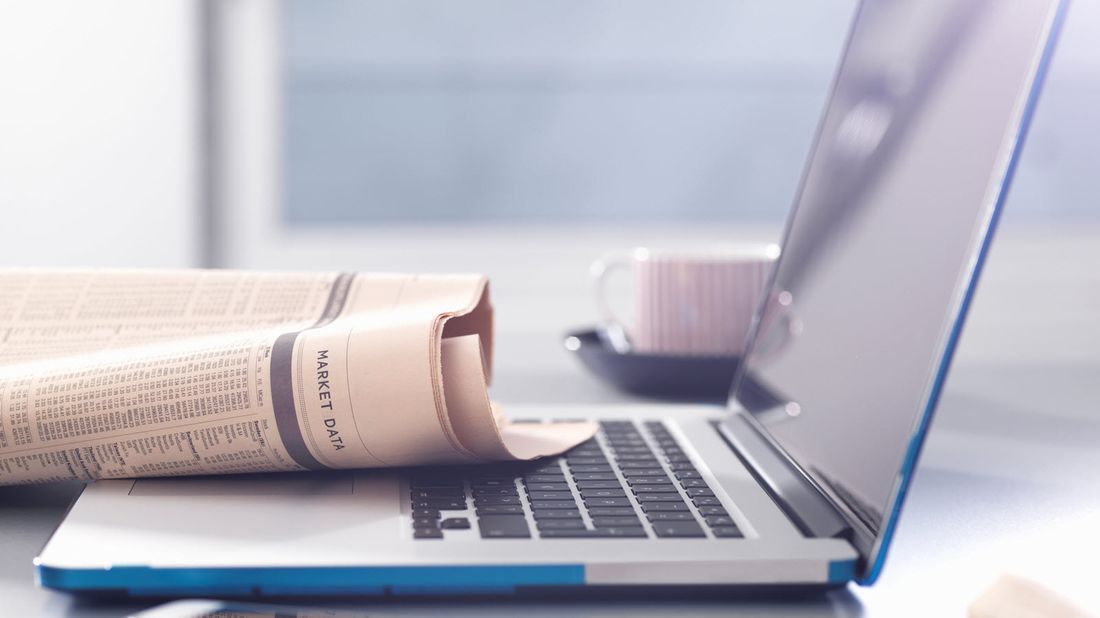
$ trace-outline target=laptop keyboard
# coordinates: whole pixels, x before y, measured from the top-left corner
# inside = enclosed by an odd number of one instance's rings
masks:
[[[660,421],[636,422],[617,420],[600,422],[600,434],[558,457],[523,465],[508,464],[462,468],[417,470],[409,481],[413,532],[415,539],[444,539],[448,530],[476,530],[483,539],[518,539],[538,537],[542,539],[623,538],[742,538],[742,532],[670,432]]]

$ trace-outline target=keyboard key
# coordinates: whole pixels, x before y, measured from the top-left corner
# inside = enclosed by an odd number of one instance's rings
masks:
[[[605,455],[603,448],[597,443],[592,444],[584,444],[568,451],[563,455],[567,460],[586,457],[604,457]]]
[[[646,441],[641,439],[640,435],[626,435],[626,437],[620,438],[611,438],[607,439],[607,443],[611,445],[613,450],[617,451],[621,449],[644,449],[649,450],[649,446]]]
[[[652,450],[647,446],[622,446],[614,449],[616,455],[621,454],[652,454]]]
[[[709,488],[707,484],[703,479],[699,478],[688,478],[686,479],[681,479],[680,483],[685,489],[694,488]]]
[[[701,526],[696,521],[662,521],[658,522],[654,522],[654,530],[658,537],[664,538],[699,537],[704,537],[705,534]]]
[[[662,493],[641,493],[635,495],[639,502],[647,503],[656,502],[683,502],[683,500],[678,493],[674,494]]]
[[[602,420],[598,422],[599,426],[606,431],[616,429],[620,430],[627,429],[632,429],[635,423],[631,420],[608,419],[606,420]]]
[[[743,538],[743,534],[738,528],[730,526],[721,526],[712,528],[711,531],[717,538]]]
[[[470,529],[471,525],[469,519],[462,517],[444,518],[439,524],[440,529]]]
[[[556,510],[549,509],[545,510],[541,510],[533,511],[534,518],[537,520],[546,519],[568,519],[577,518],[581,517],[579,509],[558,509]]]
[[[646,476],[630,478],[626,479],[626,483],[632,487],[639,485],[665,485],[672,486],[671,480],[666,477]]]
[[[568,458],[567,461],[568,465],[572,468],[577,466],[592,465],[599,465],[606,466],[610,464],[607,459],[601,456],[602,457],[584,457]]]
[[[569,469],[575,473],[610,472],[613,472],[609,463],[604,465],[571,465]]]
[[[736,525],[732,518],[727,515],[715,515],[705,517],[704,520],[708,526],[720,527],[723,526],[734,526]]]
[[[701,478],[704,476],[696,470],[673,470],[672,473],[678,478]]]
[[[635,512],[633,508],[621,507],[596,507],[594,508],[589,508],[588,512],[591,517],[622,517],[635,515]]]
[[[671,511],[667,512],[647,512],[647,517],[651,522],[664,521],[694,521],[694,515],[688,511]]]
[[[566,452],[566,455],[573,455],[579,452],[586,451],[601,451],[601,444],[595,437],[579,444]]]
[[[642,510],[647,513],[654,512],[690,512],[690,508],[686,503],[682,502],[668,502],[648,503],[642,504]]]
[[[600,454],[603,452],[602,446],[597,439],[593,439],[580,444],[564,453],[566,457],[575,456],[586,456],[593,453]]]
[[[478,505],[475,511],[478,516],[502,514],[523,514],[524,511],[522,506],[518,504],[511,505]]]
[[[431,517],[418,517],[412,519],[412,524],[414,528],[422,528],[435,527],[439,524],[439,520],[435,518]]]
[[[714,495],[713,491],[706,487],[701,488],[691,488],[686,490],[687,495],[690,497],[715,496]]]
[[[431,518],[438,519],[441,515],[440,511],[436,509],[418,508],[414,508],[411,513],[414,518]]]
[[[728,515],[728,513],[724,507],[718,506],[703,506],[699,507],[699,511],[702,515],[706,516],[723,515]]]
[[[478,518],[478,527],[482,538],[530,538],[530,533],[525,517],[513,515],[491,515]]]
[[[577,466],[592,465],[606,466],[611,464],[610,463],[607,458],[602,455],[598,456],[590,456],[570,458],[566,460],[566,469],[567,471]]]
[[[414,528],[414,539],[442,539],[443,537],[442,531],[437,527],[433,527],[427,528]]]
[[[680,462],[678,463],[673,463],[669,464],[669,468],[674,471],[697,471],[695,467],[691,463],[687,462]]]
[[[636,517],[623,517],[596,517],[592,519],[594,526],[598,528],[605,527],[623,527],[640,526],[641,524],[640,520]]]
[[[662,469],[659,463],[654,459],[652,460],[628,460],[619,462],[618,467],[623,470],[632,469]]]
[[[578,481],[576,484],[578,488],[582,490],[589,489],[621,489],[622,485],[617,481]]]
[[[628,527],[624,528],[600,528],[593,530],[582,529],[570,530],[546,530],[540,532],[541,538],[645,538],[646,534],[643,528],[639,527]]]
[[[423,499],[442,498],[464,497],[465,493],[461,487],[455,488],[443,488],[421,489],[410,489],[410,499],[417,500]]]
[[[566,481],[565,477],[560,474],[532,474],[524,477],[525,483],[537,483],[541,482],[552,483],[565,483]]]
[[[526,489],[529,491],[564,491],[566,492],[570,491],[569,486],[563,482],[564,483],[530,483],[526,484]]]
[[[702,496],[693,498],[692,502],[698,507],[707,506],[721,506],[721,502],[716,497],[712,496]]]
[[[606,497],[607,498],[626,498],[626,493],[620,488],[616,489],[589,489],[581,490],[580,494],[582,499]]]
[[[500,488],[478,489],[474,489],[473,492],[474,499],[487,496],[515,496],[519,494],[514,487],[498,487]]]
[[[586,528],[582,519],[577,518],[575,519],[547,519],[537,520],[536,525],[539,531],[550,530],[561,530],[568,529],[573,530]]]
[[[411,502],[414,508],[423,508],[439,510],[463,510],[467,508],[466,499],[457,499],[453,500],[447,499],[432,499],[428,500],[419,500]]]
[[[521,499],[517,496],[480,496],[475,501],[475,505],[479,507],[487,505],[505,505],[512,504],[516,505],[521,504]]]
[[[623,476],[627,478],[650,477],[659,477],[667,479],[667,476],[662,469],[656,469],[650,468],[648,469],[630,469],[622,470]]]
[[[528,491],[528,498],[533,501],[540,500],[571,500],[573,496],[570,491]]]
[[[540,510],[573,509],[577,508],[577,503],[573,500],[550,500],[548,501],[534,501],[530,502],[532,510]]]
[[[617,453],[614,458],[621,463],[630,461],[631,462],[647,462],[654,466],[660,466],[660,464],[656,458],[652,453],[640,453],[636,454],[624,453]]]
[[[599,507],[628,507],[632,505],[628,498],[623,497],[621,498],[588,498],[584,499],[585,504],[590,508]]]
[[[678,491],[674,485],[668,484],[661,485],[632,485],[632,490],[636,493],[678,493]]]
[[[573,475],[576,481],[601,480],[604,481],[617,480],[616,474],[611,473],[578,473]]]

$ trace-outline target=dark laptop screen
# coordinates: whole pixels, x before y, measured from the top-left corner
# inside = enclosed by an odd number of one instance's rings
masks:
[[[824,489],[849,506],[879,547],[901,495],[939,388],[984,247],[1014,161],[1058,9],[1057,0],[1034,0],[1007,3],[981,0],[889,1],[867,1],[859,10],[795,204],[769,297],[760,315],[743,372],[735,384],[734,398],[753,412],[778,445]]]

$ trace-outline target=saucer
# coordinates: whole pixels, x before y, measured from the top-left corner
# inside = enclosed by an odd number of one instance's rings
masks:
[[[564,338],[564,346],[581,360],[582,364],[593,373],[622,391],[642,396],[685,401],[712,402],[725,402],[740,358],[728,356],[680,356],[623,352],[617,351],[606,338],[601,336],[598,330],[590,328],[569,333]]]

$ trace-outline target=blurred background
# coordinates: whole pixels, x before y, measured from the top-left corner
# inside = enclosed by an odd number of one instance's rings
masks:
[[[658,247],[777,240],[793,196],[855,5],[852,0],[788,3],[763,0],[282,0],[106,0],[0,0],[0,265],[119,266],[486,272],[492,279],[497,318],[495,399],[541,403],[619,401],[626,399],[584,372],[560,346],[563,332],[597,320],[586,267],[605,251],[642,245]],[[1032,570],[1062,564],[1039,579],[1095,590],[1091,573],[1050,555],[1051,547],[1076,547],[1081,538],[1035,536],[1035,551],[1020,555],[1006,539],[1030,539],[1034,524],[1085,513],[1076,501],[1095,494],[1100,438],[1100,207],[1100,1],[1078,0],[1072,4],[924,459],[915,494],[918,506],[902,531],[889,579],[859,597],[871,606],[904,582],[932,582],[939,597],[968,601],[978,595],[986,575],[1025,555]],[[911,613],[907,594],[896,602],[884,615]]]
[[[343,0],[260,2],[252,0],[82,3],[49,1],[4,4],[0,19],[0,80],[4,103],[0,126],[0,195],[11,230],[0,251],[4,263],[193,265],[264,260],[234,248],[240,231],[229,227],[207,239],[211,217],[223,224],[244,206],[219,194],[256,172],[239,168],[271,166],[262,213],[277,234],[402,228],[414,242],[419,227],[453,226],[454,230],[559,225],[571,230],[629,225],[777,224],[786,215],[855,3],[839,0],[793,5],[763,1],[567,0],[551,3],[523,0]],[[1086,0],[1074,4],[1012,195],[1010,218],[1047,222],[1095,220],[1099,180],[1094,172],[1100,151],[1100,5]],[[251,158],[239,156],[252,140],[265,146]]]
[[[0,202],[4,215],[0,262],[8,265],[222,267],[486,272],[493,278],[502,333],[545,332],[542,351],[558,359],[558,333],[594,320],[586,264],[608,249],[777,239],[791,201],[855,4],[850,0],[790,4],[756,0],[561,0],[551,3],[528,0],[227,0],[220,2],[113,0],[103,3],[48,0],[0,3]],[[1024,154],[971,326],[983,344],[963,346],[962,361],[997,362],[1022,350],[1051,362],[1100,359],[1100,328],[1050,330],[1049,323],[1092,323],[1100,281],[1089,248],[1100,242],[1100,47],[1100,2],[1082,0],[1073,4]],[[504,336],[501,368],[537,343],[510,351]]]

